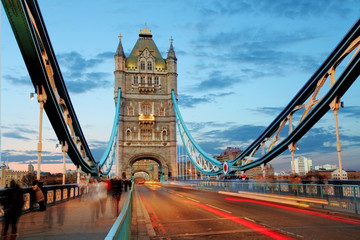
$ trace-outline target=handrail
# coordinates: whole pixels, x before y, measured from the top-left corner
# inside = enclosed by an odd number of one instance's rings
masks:
[[[132,184],[131,189],[128,195],[123,208],[110,230],[105,238],[105,240],[119,240],[130,239],[131,229],[131,220],[132,210],[131,212],[132,205],[132,201],[134,185],[134,181]]]

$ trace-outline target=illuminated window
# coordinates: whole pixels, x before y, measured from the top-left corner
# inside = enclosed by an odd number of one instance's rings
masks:
[[[151,114],[151,104],[147,103],[143,103],[145,104],[142,104],[141,109],[142,115],[143,113],[146,117],[147,116]]]
[[[140,69],[143,70],[145,70],[145,62],[143,61],[141,61],[140,65]]]
[[[152,70],[152,62],[150,60],[147,64],[148,70]]]
[[[138,76],[134,76],[133,78],[133,82],[134,84],[138,84]]]
[[[141,129],[141,139],[144,140],[152,140],[152,129]]]
[[[145,84],[145,77],[142,76],[141,79],[141,84]]]

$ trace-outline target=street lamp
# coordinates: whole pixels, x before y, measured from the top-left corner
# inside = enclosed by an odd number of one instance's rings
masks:
[[[37,91],[37,99],[40,105],[40,118],[39,129],[39,133],[38,152],[38,156],[37,175],[37,180],[40,180],[40,172],[41,158],[42,144],[41,139],[42,141],[42,127],[43,111],[44,103],[46,102],[47,96],[43,86],[41,86],[41,94],[40,91],[38,84],[36,87]]]
[[[66,168],[66,155],[68,150],[68,146],[66,141],[63,141],[62,144],[63,160],[63,177],[62,184],[65,185]]]

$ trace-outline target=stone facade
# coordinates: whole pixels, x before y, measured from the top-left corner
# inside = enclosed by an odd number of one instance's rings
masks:
[[[163,59],[152,38],[151,34],[145,27],[139,35],[139,37],[132,51],[128,57],[125,56],[122,45],[121,36],[115,56],[115,90],[114,88],[115,101],[117,101],[117,96],[118,88],[121,88],[121,103],[119,121],[118,146],[117,151],[116,175],[128,178],[134,173],[131,169],[135,162],[143,160],[152,160],[159,164],[159,168],[165,180],[176,175],[176,122],[171,95],[172,89],[177,95],[177,61],[171,40],[170,47],[167,58]],[[144,172],[149,171],[144,168]]]
[[[15,180],[17,183],[21,184],[23,177],[29,173],[30,172],[34,172],[34,168],[30,163],[28,166],[28,171],[16,171],[12,170],[7,166],[3,163],[0,168],[1,168],[0,185],[0,189],[6,188],[6,187],[10,186],[10,182],[11,180]]]

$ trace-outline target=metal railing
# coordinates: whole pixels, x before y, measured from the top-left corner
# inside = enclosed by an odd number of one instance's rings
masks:
[[[194,188],[202,190],[213,191],[225,191],[237,193],[240,191],[257,193],[281,195],[297,197],[302,201],[306,202],[306,197],[309,202],[315,202],[310,200],[324,200],[320,207],[330,209],[335,209],[359,214],[360,204],[360,185],[344,185],[322,184],[296,184],[276,182],[264,182],[229,180],[225,181],[201,180],[188,180],[186,181],[177,181],[185,184],[190,185]]]
[[[132,206],[132,200],[133,196],[134,182],[133,182],[130,190],[122,210],[117,218],[114,223],[109,232],[105,238],[105,240],[121,240],[130,239],[131,233],[131,228]]]
[[[45,199],[46,206],[50,206],[70,200],[74,199],[79,197],[79,187],[75,184],[69,184],[65,185],[48,185],[41,188],[43,192]],[[31,187],[23,188],[24,206],[23,204],[22,214],[38,210],[38,206],[36,205],[35,194]],[[6,199],[5,193],[6,189],[0,189],[0,203],[2,207],[2,201]],[[4,217],[1,215],[0,213],[0,217]]]

